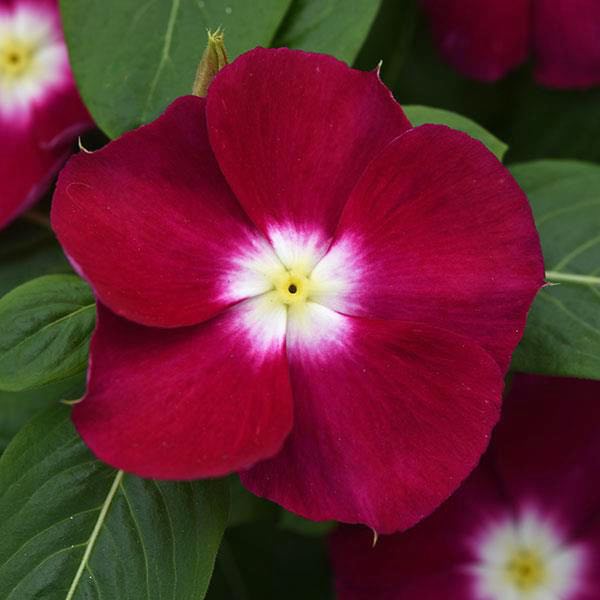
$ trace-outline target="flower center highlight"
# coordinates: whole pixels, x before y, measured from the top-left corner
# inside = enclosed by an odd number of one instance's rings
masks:
[[[505,565],[505,574],[509,583],[510,583],[518,590],[524,592],[530,592],[544,585],[546,578],[546,567],[543,559],[538,553],[527,548],[519,548],[510,556]]]
[[[482,523],[481,533],[473,538],[474,549],[478,558],[472,568],[479,596],[492,600],[505,600],[509,598],[570,598],[583,582],[583,570],[586,560],[584,546],[566,543],[561,528],[538,508],[531,506],[520,509],[518,516]]]
[[[273,283],[276,291],[281,302],[287,305],[302,303],[308,300],[311,287],[311,283],[309,277],[297,271],[293,270],[282,269],[282,272],[278,275]]]
[[[8,39],[0,47],[0,71],[2,75],[12,78],[17,78],[23,75],[32,66],[33,52],[33,48],[28,44],[12,39]]]

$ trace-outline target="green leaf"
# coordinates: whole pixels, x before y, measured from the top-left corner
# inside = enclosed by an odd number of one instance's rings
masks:
[[[155,118],[177,97],[191,92],[196,69],[206,44],[206,30],[223,27],[226,33],[225,41],[230,58],[258,45],[269,45],[290,4],[290,0],[162,0],[158,2],[131,0],[61,0],[61,13],[72,66],[83,99],[99,127],[112,138]]]
[[[227,484],[222,481],[169,483],[144,480],[109,468],[93,458],[72,427],[67,406],[57,406],[37,417],[17,435],[0,460],[0,600],[21,600],[37,598],[47,600],[85,600],[95,598],[126,600],[200,600],[204,597],[227,518]]]
[[[217,561],[207,600],[334,600],[331,582],[331,571],[328,565],[326,546],[324,538],[308,537],[281,530],[275,524],[262,522],[242,525],[227,530]]]
[[[355,60],[366,38],[380,6],[382,0],[354,0],[350,11],[347,0],[294,0],[290,10],[275,39],[274,45],[330,54],[350,64]]]
[[[16,288],[0,299],[0,389],[7,391],[21,391],[59,381],[84,370],[87,362],[89,339],[95,323],[95,302],[90,289],[82,280],[73,275],[49,275],[35,279]]]
[[[374,21],[368,36],[355,62],[356,69],[365,70],[371,70],[381,63],[380,75],[385,83],[391,88],[397,79],[402,70],[414,37],[418,11],[416,0],[383,0],[379,11]]]
[[[53,273],[67,273],[71,270],[58,243],[49,227],[27,221],[21,218],[8,228],[0,232],[0,297],[15,287],[35,277]]]
[[[523,339],[513,358],[513,369],[533,373],[600,379],[600,167],[573,161],[537,161],[512,166],[512,172],[529,196],[543,248],[547,280],[555,284],[541,290],[532,307]]]
[[[280,528],[289,531],[308,536],[321,536],[327,534],[335,527],[336,523],[333,521],[312,521],[301,517],[295,514],[282,509],[278,524]]]
[[[237,475],[233,475],[228,478],[230,486],[230,494],[231,502],[228,526],[231,527],[250,522],[260,521],[275,522],[279,516],[280,510],[279,506],[265,499],[256,496],[243,487]]]
[[[0,391],[0,454],[14,436],[33,415],[56,404],[61,400],[73,401],[79,398],[83,395],[85,388],[85,374],[81,373],[68,379],[43,387],[21,392],[12,392]]]
[[[573,159],[600,161],[600,145],[598,141],[600,134],[600,88],[596,87],[588,90],[560,90],[546,89],[536,84],[530,71],[525,71],[519,79],[519,86],[512,94],[515,104],[511,117],[507,134],[511,142],[511,161],[520,161],[540,158]]]
[[[472,137],[481,141],[501,162],[508,148],[508,146],[488,131],[470,119],[461,115],[446,110],[423,106],[410,105],[403,107],[406,115],[413,125],[417,126],[425,124],[441,124],[466,133]]]

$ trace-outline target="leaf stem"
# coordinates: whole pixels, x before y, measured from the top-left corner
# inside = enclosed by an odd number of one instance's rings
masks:
[[[65,600],[72,600],[76,591],[80,580],[91,554],[113,499],[125,473],[120,469],[116,474],[115,478],[102,506],[101,510],[93,530],[86,544],[86,548]]]
[[[551,283],[573,283],[583,285],[587,285],[596,286],[600,285],[600,276],[583,275],[572,273],[564,273],[557,271],[546,271],[546,280]]]

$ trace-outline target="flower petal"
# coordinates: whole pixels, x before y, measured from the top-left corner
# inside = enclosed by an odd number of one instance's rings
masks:
[[[242,481],[252,492],[272,500],[301,515],[315,520],[332,519],[366,524],[379,532],[393,532],[413,525],[446,499],[475,465],[486,446],[492,428],[497,419],[503,382],[495,361],[479,347],[456,335],[429,327],[390,321],[372,321],[340,316],[330,310],[330,319],[319,314],[319,324],[328,323],[327,332],[336,334],[320,336],[316,345],[304,336],[288,335],[288,355],[294,399],[294,428],[283,449],[278,455],[241,474]]]
[[[129,133],[94,154],[81,153],[71,160],[61,174],[53,203],[52,222],[59,239],[78,271],[91,283],[102,302],[119,315],[142,324],[169,327],[194,324],[203,321],[246,295],[249,283],[244,280],[242,293],[237,297],[230,290],[232,277],[239,271],[236,261],[260,245],[260,235],[252,227],[230,191],[218,168],[207,139],[203,99],[189,96],[176,100],[163,115],[150,124]]]
[[[4,227],[28,208],[42,196],[50,184],[52,178],[66,160],[71,151],[70,147],[62,147],[56,150],[48,150],[40,148],[28,130],[24,130],[20,127],[14,127],[4,121],[0,120],[0,228]]]
[[[373,548],[373,533],[357,526],[341,526],[332,534],[330,545],[336,588],[339,600],[390,600],[419,598],[425,600],[465,600],[472,597],[473,577],[464,567],[475,559],[472,539],[481,523],[506,512],[501,495],[496,489],[495,482],[487,470],[477,469],[457,492],[429,517],[402,534],[380,537]]]
[[[478,0],[421,0],[430,20],[435,42],[444,58],[455,68],[464,75],[483,81],[492,82],[501,78],[524,61],[528,55],[530,39],[530,8],[531,0],[489,0],[485,2]]]
[[[243,55],[220,72],[208,90],[207,117],[212,147],[228,182],[248,214],[264,233],[269,234],[272,227],[319,228],[326,240],[332,234],[343,206],[355,183],[374,153],[411,126],[400,108],[375,72],[358,72],[329,56],[289,50],[258,48]]]
[[[597,433],[600,426],[599,382],[544,378],[518,375],[504,405],[503,416],[495,431],[491,446],[478,467],[461,487],[433,514],[408,531],[392,536],[383,536],[372,551],[368,534],[356,527],[343,527],[332,536],[331,551],[340,600],[388,600],[420,598],[435,600],[449,598],[512,598],[516,592],[507,585],[490,592],[490,582],[495,586],[516,541],[543,554],[547,558],[548,581],[535,597],[591,600],[597,596],[598,584],[597,566],[600,553],[600,487],[595,476],[600,465],[600,444]],[[432,587],[433,582],[444,583],[441,588]]]
[[[593,517],[597,518],[600,507],[600,481],[597,475],[600,471],[600,382],[574,379],[548,378],[521,375],[515,378],[509,400],[505,404],[503,417],[495,435],[494,452],[500,475],[507,490],[517,504],[532,504],[539,509],[557,517],[573,536]]]
[[[543,263],[539,241],[527,199],[510,174],[483,145],[466,135],[442,126],[425,125],[411,130],[390,144],[369,166],[348,201],[330,252],[316,268],[313,277],[338,284],[331,293],[317,299],[336,310],[354,315],[422,322],[447,329],[475,340],[494,356],[502,368],[507,368],[512,352],[522,335],[529,306],[544,280]]]
[[[402,534],[381,537],[373,549],[372,544],[372,533],[362,528],[349,526],[340,527],[332,536],[330,548],[339,596],[339,600],[374,600],[402,598],[449,599],[464,600],[469,597],[468,590],[471,586],[471,579],[461,567],[474,559],[471,538],[481,521],[506,512],[501,494],[496,491],[496,483],[489,471],[478,468],[452,497],[429,517]]]
[[[541,0],[533,3],[533,15],[534,29],[533,40],[536,64],[535,75],[538,82],[548,86],[560,88],[585,88],[600,84],[600,3],[596,0]]]
[[[124,320],[99,305],[97,328],[92,341],[88,389],[83,401],[74,406],[73,419],[79,433],[97,457],[113,466],[141,476],[163,479],[189,479],[218,476],[246,467],[278,451],[292,425],[292,404],[284,345],[285,329],[285,311],[270,316],[271,343],[256,344],[247,317],[253,313],[253,299],[232,308],[209,322],[193,327],[166,330],[141,326]]]
[[[15,34],[27,40],[31,37],[42,36],[55,56],[54,60],[41,60],[36,69],[42,73],[35,76],[24,76],[25,81],[18,80],[4,86],[0,96],[0,228],[5,226],[28,208],[45,193],[55,175],[71,153],[74,139],[86,129],[92,126],[92,121],[79,96],[70,70],[59,19],[57,1],[36,1],[34,2],[0,3],[0,39],[6,39]]]

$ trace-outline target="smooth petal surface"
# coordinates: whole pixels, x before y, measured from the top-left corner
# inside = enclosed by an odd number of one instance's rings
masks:
[[[331,553],[340,600],[403,600],[422,599],[500,600],[523,597],[502,575],[506,560],[515,549],[515,542],[538,553],[548,542],[558,544],[553,548],[545,547],[546,577],[540,588],[530,590],[531,598],[564,598],[568,600],[591,600],[597,597],[598,585],[597,565],[600,554],[600,501],[596,476],[600,456],[597,435],[600,425],[598,398],[599,382],[544,378],[518,375],[504,406],[503,417],[495,431],[492,443],[480,464],[467,480],[436,512],[405,533],[381,537],[375,549],[370,549],[369,534],[362,528],[343,526],[331,538]],[[501,577],[491,588],[489,574],[498,571]]]
[[[338,316],[327,319],[332,333],[331,322],[338,320],[335,335],[322,338],[316,346],[301,336],[293,336],[288,341],[288,356],[294,400],[294,427],[282,451],[276,456],[241,474],[242,481],[252,492],[272,500],[301,515],[314,520],[333,519],[367,524],[378,532],[392,532],[409,527],[429,513],[451,493],[476,464],[488,441],[490,431],[497,419],[503,382],[495,361],[477,346],[456,335],[428,327],[389,321],[372,321]]]
[[[495,460],[506,490],[518,506],[531,503],[556,517],[572,536],[583,532],[593,518],[600,519],[600,480],[597,476],[600,471],[600,382],[584,380],[527,376],[516,376],[511,393],[511,401],[506,403],[503,418],[497,429],[494,448]]]
[[[77,95],[74,91],[55,99],[33,113],[32,121],[26,125],[13,123],[0,119],[0,209],[0,229],[6,225],[34,203],[45,193],[53,178],[72,152],[72,144],[76,137],[91,126],[91,121]]]
[[[273,316],[272,328],[277,331],[267,346],[254,344],[246,319],[254,301],[250,300],[199,326],[169,330],[143,327],[124,320],[99,305],[97,328],[92,342],[87,394],[73,409],[74,423],[85,442],[99,459],[113,466],[141,476],[162,479],[194,479],[223,475],[248,466],[277,452],[292,425],[292,404],[284,345],[285,313]]]
[[[503,369],[507,368],[512,353],[522,335],[529,306],[544,280],[543,263],[539,240],[527,199],[510,174],[482,144],[466,135],[442,126],[425,125],[409,131],[389,145],[369,166],[348,201],[329,253],[317,267],[315,275],[324,280],[335,280],[343,269],[342,292],[318,300],[347,314],[427,323],[471,338],[491,353]]]
[[[203,99],[189,96],[176,100],[163,115],[150,124],[127,134],[93,154],[81,153],[72,159],[61,173],[53,202],[52,223],[60,241],[78,271],[90,282],[101,301],[119,315],[142,324],[169,327],[195,324],[212,316],[233,302],[244,297],[243,293],[237,297],[231,293],[231,273],[240,270],[233,264],[237,257],[261,245],[261,238],[249,223],[225,182],[213,157],[206,133]]]
[[[421,0],[430,20],[433,35],[435,42],[446,61],[464,75],[483,81],[490,82],[498,80],[525,60],[529,52],[531,0]]]
[[[46,190],[55,174],[67,158],[70,152],[70,147],[63,147],[56,150],[42,149],[33,137],[32,132],[18,128],[14,128],[9,124],[0,120],[0,186],[0,228],[4,227],[41,197]]]
[[[456,493],[429,517],[402,534],[380,537],[373,548],[373,533],[363,527],[341,526],[331,536],[330,547],[338,600],[413,600],[417,598],[424,600],[467,600],[471,598],[472,581],[470,576],[463,567],[474,559],[471,541],[480,521],[506,514],[505,502],[491,474],[487,470],[477,469]]]
[[[585,88],[600,84],[600,3],[596,0],[538,0],[533,3],[533,39],[535,58],[535,78],[544,85],[560,88]]]
[[[46,191],[51,181],[72,151],[72,143],[80,133],[92,126],[92,121],[77,92],[68,63],[59,21],[57,1],[53,0],[31,0],[27,2],[9,2],[5,0],[0,3],[0,41],[13,35],[20,36],[36,35],[27,29],[32,19],[44,22],[37,25],[53,37],[53,51],[60,56],[48,64],[48,60],[40,62],[39,68],[55,66],[56,72],[45,85],[37,81],[13,82],[9,77],[7,82],[0,78],[0,228],[5,226],[39,199]]]
[[[362,171],[375,153],[410,126],[400,107],[375,72],[363,72],[351,69],[332,57],[285,49],[269,50],[258,48],[243,55],[220,72],[208,89],[207,116],[211,144],[225,177],[248,214],[265,234],[290,226],[297,230],[319,231],[326,241],[332,234],[343,206]]]

